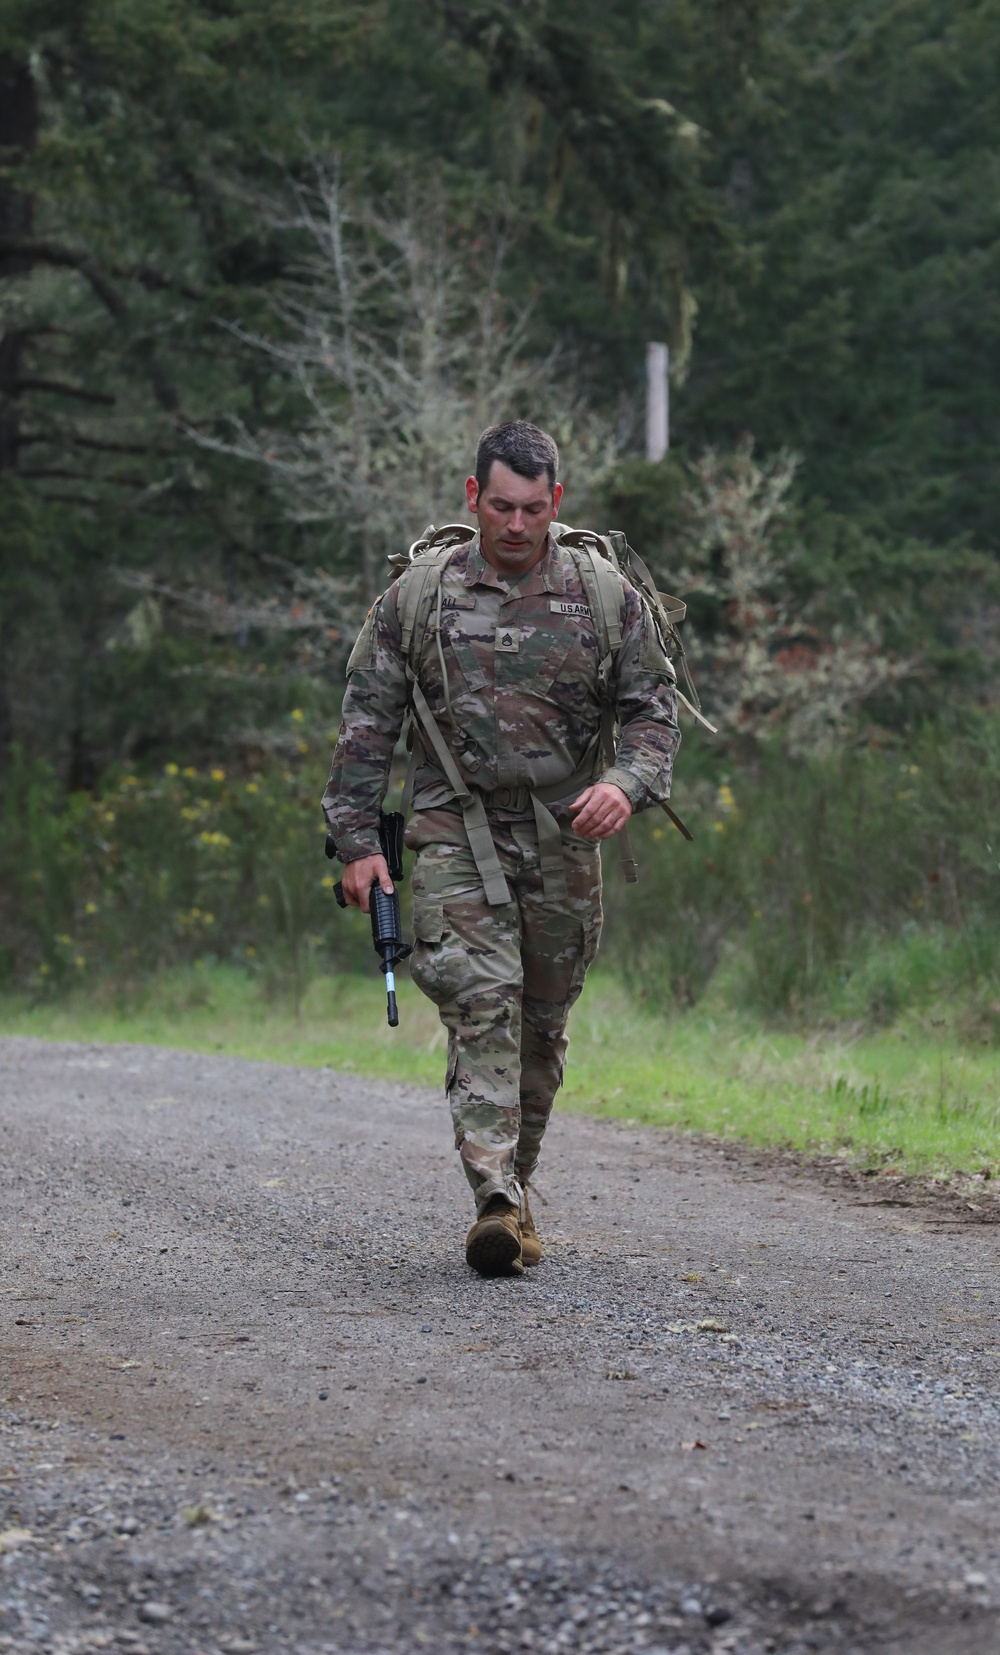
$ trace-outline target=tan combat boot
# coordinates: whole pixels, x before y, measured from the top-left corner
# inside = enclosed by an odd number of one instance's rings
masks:
[[[523,1194],[523,1215],[520,1222],[521,1238],[521,1256],[523,1264],[527,1267],[537,1266],[542,1260],[542,1245],[531,1214],[526,1189]]]
[[[466,1258],[469,1265],[485,1278],[521,1274],[523,1269],[521,1231],[518,1208],[511,1205],[504,1196],[498,1194],[493,1196],[479,1218],[469,1231],[466,1240]]]

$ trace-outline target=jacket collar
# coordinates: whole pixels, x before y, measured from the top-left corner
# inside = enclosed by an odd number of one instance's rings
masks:
[[[480,584],[502,590],[516,591],[519,596],[539,595],[545,592],[562,595],[566,590],[566,577],[557,543],[550,534],[545,555],[519,582],[510,583],[484,559],[478,531],[470,543],[463,583],[470,587]]]

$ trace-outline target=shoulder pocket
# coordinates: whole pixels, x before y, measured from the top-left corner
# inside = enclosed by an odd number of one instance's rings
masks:
[[[649,605],[642,599],[643,619],[642,642],[640,652],[640,666],[642,670],[657,674],[669,682],[676,682],[676,672],[669,656],[656,619]]]
[[[346,674],[348,678],[355,670],[372,668],[375,663],[377,626],[381,602],[380,597],[371,608],[348,660]]]

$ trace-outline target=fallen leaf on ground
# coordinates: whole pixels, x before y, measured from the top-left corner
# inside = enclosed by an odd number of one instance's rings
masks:
[[[682,1451],[707,1450],[709,1444],[699,1439],[691,1441],[683,1441],[681,1445]]]

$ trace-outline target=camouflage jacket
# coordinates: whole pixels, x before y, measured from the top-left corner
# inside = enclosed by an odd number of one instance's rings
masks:
[[[543,788],[568,779],[578,770],[601,724],[602,704],[598,675],[599,639],[573,552],[551,539],[543,559],[514,585],[484,560],[477,535],[454,552],[442,575],[442,650],[447,668],[450,717],[436,641],[428,637],[419,652],[419,683],[468,784],[489,793],[498,788]],[[379,852],[376,822],[409,698],[397,604],[398,580],[371,609],[350,659],[341,727],[323,807],[330,832],[343,862]],[[621,731],[614,765],[594,777],[621,787],[637,811],[669,798],[673,762],[679,743],[673,670],[654,622],[636,590],[626,582],[623,637],[612,684]],[[412,801],[416,810],[447,808],[455,796],[439,770],[425,761],[417,770]]]

